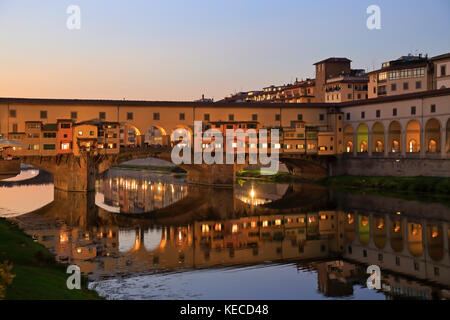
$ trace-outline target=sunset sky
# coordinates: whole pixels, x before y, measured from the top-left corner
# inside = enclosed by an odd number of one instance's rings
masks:
[[[431,56],[450,52],[450,0],[419,1],[415,0],[292,1],[284,0],[271,1],[259,0],[159,0],[150,1],[86,0],[28,0],[0,0],[0,97],[96,98],[103,99],[196,100],[203,94],[218,100],[230,93],[258,89],[273,84],[285,84],[301,78],[314,76],[313,63],[331,56],[344,56],[353,60],[352,67],[370,70],[380,67],[381,62],[411,53],[427,53]],[[381,30],[369,30],[366,26],[366,8],[373,3],[381,7]],[[73,4],[81,8],[81,30],[70,30],[66,28],[67,7]]]

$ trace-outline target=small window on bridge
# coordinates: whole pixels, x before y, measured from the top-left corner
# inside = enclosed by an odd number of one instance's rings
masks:
[[[153,113],[153,120],[160,120],[160,113]]]
[[[106,119],[106,113],[104,112],[99,112],[99,119],[103,120]]]
[[[185,113],[180,113],[179,116],[179,120],[185,120]]]
[[[71,119],[77,119],[77,112],[71,112]]]
[[[10,117],[15,118],[16,118],[16,114],[17,114],[16,110],[10,110]]]
[[[204,121],[210,121],[210,115],[208,114],[204,114]]]
[[[133,112],[128,112],[127,115],[127,120],[133,120]]]

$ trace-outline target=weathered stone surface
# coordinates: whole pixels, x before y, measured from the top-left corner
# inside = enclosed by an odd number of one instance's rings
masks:
[[[450,177],[450,159],[442,159],[398,158],[371,158],[367,157],[363,158],[351,157],[340,157],[332,166],[332,176],[343,175],[379,176],[409,177],[420,176]]]
[[[0,160],[0,175],[16,175],[20,173],[20,161],[16,160]]]

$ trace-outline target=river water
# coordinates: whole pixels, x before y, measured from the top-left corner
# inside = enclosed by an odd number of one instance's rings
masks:
[[[184,176],[116,169],[109,170],[97,183],[95,192],[84,194],[54,190],[51,175],[27,168],[17,177],[0,181],[0,215],[16,222],[29,234],[55,254],[57,261],[78,265],[90,280],[90,287],[109,299],[390,299],[400,297],[414,299],[450,299],[450,208],[442,204],[360,194],[345,194],[313,185],[281,183],[273,184],[254,181],[239,181],[233,189],[214,189],[187,185]],[[370,264],[380,267],[380,290],[367,289],[367,268]]]

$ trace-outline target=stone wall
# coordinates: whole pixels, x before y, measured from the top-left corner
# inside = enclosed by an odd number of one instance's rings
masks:
[[[20,173],[20,161],[16,160],[0,160],[0,175],[16,175]]]
[[[330,171],[330,176],[347,175],[372,176],[387,176],[402,177],[425,176],[447,177],[450,178],[450,159],[441,159],[397,158],[369,158],[345,157],[343,156],[338,158],[331,166]]]

